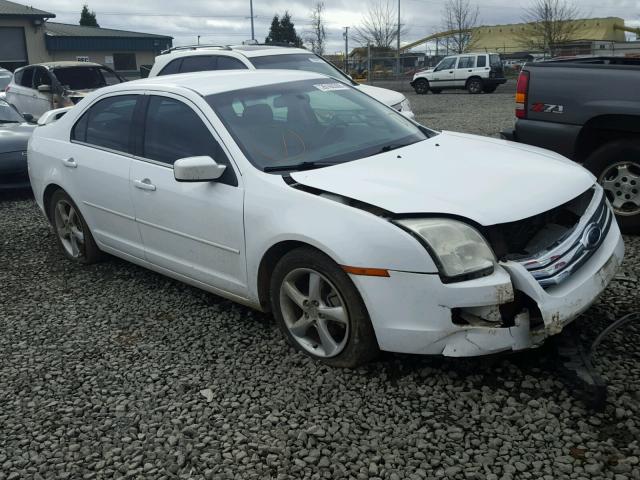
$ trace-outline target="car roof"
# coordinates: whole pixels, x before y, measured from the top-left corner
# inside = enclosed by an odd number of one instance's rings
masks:
[[[224,54],[230,52],[234,52],[248,58],[272,55],[303,54],[308,54],[313,55],[313,52],[302,48],[265,45],[240,45],[218,46],[208,46],[204,45],[199,47],[198,45],[190,47],[179,47],[162,55],[175,56],[187,56],[207,54]]]
[[[328,80],[335,83],[335,79],[319,73],[296,70],[268,70],[231,70],[207,71],[159,76],[122,83],[101,89],[101,92],[129,91],[134,90],[157,89],[162,86],[167,89],[182,88],[191,90],[202,96],[204,96],[247,88],[311,79]]]

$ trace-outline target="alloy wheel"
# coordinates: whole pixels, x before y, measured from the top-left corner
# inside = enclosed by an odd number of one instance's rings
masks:
[[[622,216],[630,216],[640,214],[640,164],[632,162],[623,162],[613,164],[604,170],[600,176],[599,182],[603,187],[612,206],[616,214]]]
[[[482,90],[482,86],[480,81],[478,80],[473,80],[469,82],[469,84],[468,88],[471,93],[476,94],[480,93]]]
[[[73,206],[67,201],[62,199],[57,202],[55,207],[54,216],[55,229],[66,252],[73,258],[78,258],[82,256],[84,251],[84,233],[80,217]]]
[[[286,275],[280,287],[280,306],[285,325],[294,340],[305,350],[318,357],[328,358],[337,356],[343,351],[348,341],[350,324],[348,311],[345,302],[334,284],[323,275],[315,270],[307,268],[299,268],[293,270]]]

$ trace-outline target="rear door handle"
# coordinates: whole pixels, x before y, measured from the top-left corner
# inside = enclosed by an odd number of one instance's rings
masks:
[[[469,68],[468,72],[472,72],[471,68],[470,70]]]
[[[134,180],[134,186],[142,190],[150,191],[154,191],[156,190],[156,186],[151,183],[150,179],[146,178],[145,179],[139,180]]]
[[[73,157],[68,157],[70,158],[63,159],[62,162],[65,167],[72,168],[77,168],[77,163]]]

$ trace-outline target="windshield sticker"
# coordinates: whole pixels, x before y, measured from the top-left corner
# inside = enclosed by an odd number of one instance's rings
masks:
[[[341,83],[337,82],[335,83],[318,84],[312,85],[317,89],[325,92],[330,91],[343,90],[347,90],[350,88],[345,85]]]
[[[315,63],[324,63],[324,61],[322,59],[313,57],[308,58],[309,61]]]

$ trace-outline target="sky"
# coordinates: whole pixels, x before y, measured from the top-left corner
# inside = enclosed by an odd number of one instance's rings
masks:
[[[30,0],[28,5],[57,14],[53,21],[78,24],[82,4],[87,2],[90,9],[96,12],[98,23],[103,27],[167,35],[174,37],[174,45],[195,44],[199,34],[201,43],[222,44],[236,44],[251,38],[250,17],[250,0],[129,0],[125,2],[110,0]],[[324,0],[327,37],[327,54],[342,52],[344,48],[343,32],[345,26],[354,27],[358,26],[371,3],[378,0]],[[317,0],[253,0],[255,37],[258,41],[263,42],[274,14],[281,14],[288,9],[300,37],[310,30],[310,13]],[[401,0],[401,20],[407,31],[403,41],[407,43],[440,30],[442,11],[445,0]],[[624,18],[628,25],[640,27],[640,0],[575,0],[584,17],[598,17],[615,16]],[[522,20],[524,9],[532,2],[525,0],[478,0],[481,23],[486,25],[506,23],[516,23]],[[26,5],[26,1],[13,0]],[[355,46],[353,41],[348,48]]]

